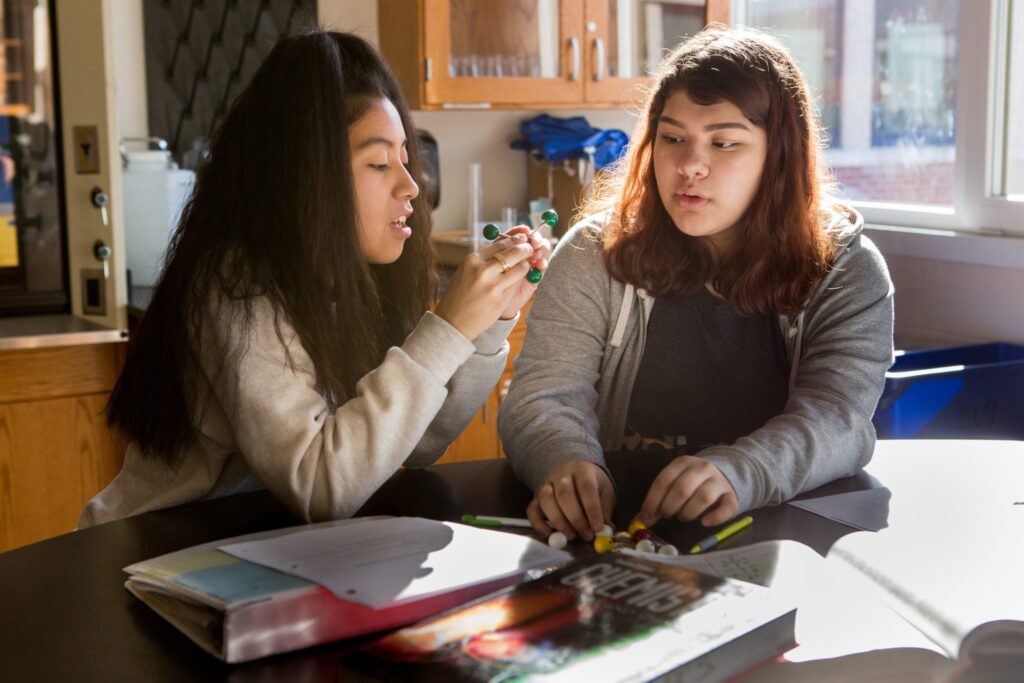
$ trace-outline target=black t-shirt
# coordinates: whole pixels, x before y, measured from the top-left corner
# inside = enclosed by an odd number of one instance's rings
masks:
[[[784,409],[788,391],[787,363],[784,342],[775,316],[747,316],[716,300],[704,288],[681,299],[657,299],[650,316],[645,347],[631,395],[623,451],[646,450],[666,450],[679,455],[695,453],[708,445],[733,443],[737,438],[751,433]]]

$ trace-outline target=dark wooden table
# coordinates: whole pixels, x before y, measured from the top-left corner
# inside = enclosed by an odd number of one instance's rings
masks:
[[[134,562],[211,540],[296,524],[285,508],[265,491],[163,510],[75,532],[0,555],[0,681],[273,681],[336,680],[337,659],[346,644],[333,644],[240,665],[225,665],[212,658],[124,589],[122,568]],[[442,465],[423,470],[402,470],[368,501],[359,514],[413,515],[455,521],[464,513],[522,516],[530,496],[503,460]],[[853,529],[787,505],[756,510],[756,524],[726,543],[737,545],[772,539],[798,539],[824,555],[833,542]],[[617,526],[624,526],[636,511],[652,478],[665,461],[610,458],[609,465],[618,486]],[[707,535],[707,530],[694,523],[661,522],[654,530],[683,549]],[[814,496],[880,486],[871,476],[863,473],[833,483],[805,495]]]

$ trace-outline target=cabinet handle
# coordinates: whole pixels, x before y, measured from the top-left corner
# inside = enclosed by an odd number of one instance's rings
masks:
[[[595,70],[594,77],[595,82],[603,80],[606,62],[604,42],[602,38],[595,38],[593,43],[595,48],[597,63]]]
[[[579,77],[580,65],[580,48],[579,39],[576,37],[570,37],[570,45],[572,52],[572,70],[570,76],[570,81],[577,81]]]

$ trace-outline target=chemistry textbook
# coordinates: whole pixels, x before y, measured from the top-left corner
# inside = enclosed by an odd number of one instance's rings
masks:
[[[608,553],[581,558],[542,576],[380,638],[342,660],[343,667],[387,681],[506,681],[646,681],[671,672],[689,682],[720,681],[758,665],[793,647],[794,605],[774,590],[742,581],[720,578],[656,562],[640,554]]]

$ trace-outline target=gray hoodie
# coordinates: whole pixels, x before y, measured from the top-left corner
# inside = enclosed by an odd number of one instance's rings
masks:
[[[842,246],[833,269],[824,277],[799,315],[778,317],[790,365],[789,396],[783,412],[731,445],[715,445],[697,453],[714,464],[727,478],[737,493],[740,511],[778,503],[837,478],[853,474],[870,460],[876,438],[871,419],[883,387],[885,372],[893,362],[893,287],[881,254],[869,239],[861,234],[862,221],[853,209],[834,216],[829,229]],[[633,385],[645,347],[647,322],[655,300],[640,289],[613,279],[604,266],[600,242],[604,217],[591,217],[576,225],[558,245],[530,313],[524,345],[516,363],[516,373],[500,411],[499,428],[507,456],[519,478],[536,491],[553,467],[577,459],[604,466],[604,452],[620,449]]]

